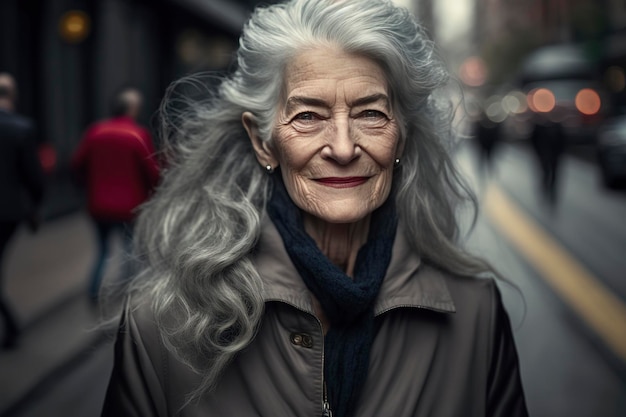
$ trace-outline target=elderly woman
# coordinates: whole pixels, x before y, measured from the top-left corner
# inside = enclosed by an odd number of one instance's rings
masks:
[[[447,75],[421,28],[406,10],[383,0],[293,0],[287,3],[257,9],[243,30],[235,73],[223,80],[215,96],[176,116],[176,124],[163,135],[171,140],[169,168],[159,190],[141,214],[137,228],[137,248],[146,266],[133,285],[116,344],[115,364],[104,407],[104,416],[317,416],[354,417],[387,416],[523,416],[527,415],[510,325],[494,280],[482,277],[491,271],[487,263],[457,247],[456,201],[468,194],[444,147],[450,111],[436,100],[435,91],[446,83]]]

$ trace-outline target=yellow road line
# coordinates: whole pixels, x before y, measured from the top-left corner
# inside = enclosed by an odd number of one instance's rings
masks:
[[[490,219],[553,288],[582,318],[600,337],[617,356],[626,362],[626,305],[610,291],[583,266],[579,263],[533,221],[512,203],[498,187],[492,185],[487,189],[483,203],[486,213]]]

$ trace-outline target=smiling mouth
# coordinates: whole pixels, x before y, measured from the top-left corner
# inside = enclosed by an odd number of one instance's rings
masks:
[[[352,177],[328,177],[317,179],[316,181],[321,184],[329,187],[336,188],[348,188],[355,187],[361,185],[367,181],[370,177],[357,176]]]

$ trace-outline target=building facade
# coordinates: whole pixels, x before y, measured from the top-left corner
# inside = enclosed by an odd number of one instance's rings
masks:
[[[574,43],[583,46],[589,57],[598,67],[601,73],[611,65],[623,65],[626,52],[626,2],[619,0],[474,0],[476,9],[474,25],[474,52],[486,59],[496,83],[500,83],[511,77],[525,56],[537,47],[551,44]]]

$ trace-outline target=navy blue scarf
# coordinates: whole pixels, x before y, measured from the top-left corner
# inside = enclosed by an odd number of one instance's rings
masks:
[[[335,417],[350,417],[354,412],[368,372],[370,351],[374,336],[374,315],[373,308],[390,261],[397,223],[393,198],[388,198],[384,204],[372,214],[368,240],[358,251],[353,279],[348,276],[322,253],[312,238],[305,232],[300,211],[291,200],[277,172],[272,195],[267,207],[267,212],[281,235],[287,253],[309,289],[319,301],[331,325],[325,337],[325,377],[329,401]]]

